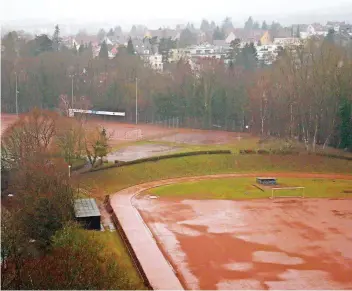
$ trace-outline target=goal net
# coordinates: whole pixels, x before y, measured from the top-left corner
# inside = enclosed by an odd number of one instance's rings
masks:
[[[279,188],[272,188],[272,194],[271,198],[304,198],[305,192],[305,187],[281,187]]]
[[[128,140],[137,140],[142,138],[142,133],[141,129],[137,129],[135,130],[127,131],[125,134],[125,139]]]

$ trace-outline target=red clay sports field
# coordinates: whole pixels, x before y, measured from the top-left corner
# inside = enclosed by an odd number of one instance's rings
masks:
[[[142,191],[156,186],[183,181],[206,179],[207,178],[184,178],[147,183],[123,190],[111,196],[111,204],[152,286],[156,289],[169,289],[182,287],[186,289],[352,289],[352,199],[268,199],[239,201],[229,200],[195,200],[168,198],[151,199],[149,196],[137,195]],[[103,125],[113,136],[112,144],[139,138],[157,139],[189,143],[224,143],[238,138],[238,134],[218,131],[197,131],[186,129],[175,130],[151,125],[135,125],[94,120],[87,122],[88,126]],[[352,175],[327,175],[275,173],[274,176],[315,177],[352,180]],[[2,115],[1,132],[17,118],[13,115]],[[141,136],[130,135],[126,140],[126,133],[139,129]],[[252,173],[253,178],[261,173]],[[219,178],[230,175],[220,175]]]

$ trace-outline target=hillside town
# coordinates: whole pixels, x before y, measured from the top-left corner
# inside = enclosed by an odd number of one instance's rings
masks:
[[[225,0],[207,4],[200,0],[173,3],[137,1],[123,4],[115,0],[104,0],[99,3],[63,0],[4,0],[6,24],[1,23],[1,245],[1,290],[351,290],[352,258],[351,246],[352,212],[352,25],[352,6],[315,0],[287,4],[279,0],[240,2]]]
[[[352,40],[352,25],[345,22],[339,22],[329,21],[325,24],[316,23],[308,24],[294,24],[285,28],[275,21],[269,26],[264,20],[261,25],[250,16],[242,28],[235,28],[228,17],[219,25],[203,19],[200,27],[196,28],[193,24],[177,25],[174,29],[161,27],[155,31],[142,25],[134,25],[129,32],[123,31],[119,25],[107,31],[100,29],[96,35],[91,34],[81,31],[75,35],[63,36],[60,40],[60,46],[79,52],[88,49],[92,54],[93,58],[105,53],[111,59],[118,55],[124,50],[139,56],[144,61],[146,65],[158,72],[163,72],[169,63],[176,63],[182,60],[187,62],[195,70],[200,69],[200,60],[210,60],[229,65],[236,59],[234,50],[241,51],[247,45],[251,44],[255,49],[255,53],[258,65],[271,65],[276,59],[278,55],[284,48],[300,46],[309,39],[316,39],[333,38],[335,43],[344,46],[351,46]],[[27,40],[34,37],[26,34]]]
[[[63,44],[72,49],[78,49],[81,45],[91,47],[94,58],[98,56],[104,42],[107,46],[109,58],[113,58],[118,54],[120,49],[127,48],[129,40],[131,40],[134,52],[155,70],[162,71],[165,63],[175,63],[182,59],[186,60],[196,68],[199,59],[214,59],[229,65],[232,58],[231,51],[234,47],[244,48],[246,44],[253,43],[256,50],[258,62],[270,65],[276,58],[281,48],[300,45],[306,40],[312,38],[323,38],[328,36],[329,31],[340,44],[345,45],[352,44],[352,25],[344,22],[335,22],[329,21],[324,25],[318,23],[308,24],[298,24],[283,28],[278,22],[267,25],[264,20],[261,26],[250,17],[243,28],[234,28],[229,18],[225,19],[220,27],[213,22],[210,24],[204,19],[200,28],[195,28],[191,23],[185,26],[179,25],[174,29],[162,28],[151,30],[143,26],[133,26],[130,32],[126,33],[117,27],[106,32],[102,29],[95,35],[87,35],[83,33],[63,38]]]

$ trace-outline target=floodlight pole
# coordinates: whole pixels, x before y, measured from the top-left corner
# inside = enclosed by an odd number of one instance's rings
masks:
[[[138,79],[136,76],[135,83],[135,107],[136,113],[136,117],[135,121],[137,125],[138,123]]]
[[[15,97],[16,113],[17,117],[18,115],[18,79],[17,72],[15,72],[16,81],[15,84],[15,90],[16,92]]]
[[[73,74],[71,77],[71,107],[73,110],[73,97],[74,93],[73,84]]]

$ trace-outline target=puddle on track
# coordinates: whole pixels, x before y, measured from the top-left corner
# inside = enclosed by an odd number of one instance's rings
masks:
[[[167,198],[149,199],[142,196],[133,202],[159,243],[164,253],[176,270],[180,279],[188,289],[352,289],[352,274],[352,218],[335,215],[336,211],[345,213],[351,210],[352,200],[307,199],[302,203],[290,203],[290,208],[284,203],[274,203],[270,200],[243,201],[213,200],[186,200]]]

